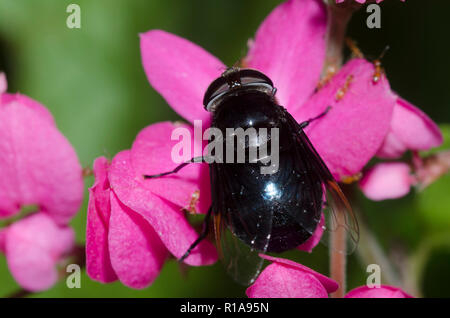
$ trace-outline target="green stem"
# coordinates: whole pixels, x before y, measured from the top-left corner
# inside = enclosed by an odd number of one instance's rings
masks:
[[[358,255],[360,259],[366,266],[370,264],[376,264],[380,266],[382,275],[381,276],[381,282],[385,284],[397,286],[401,286],[402,284],[401,279],[381,247],[373,234],[365,222],[364,218],[362,213],[357,213],[360,232],[360,238],[359,245],[357,251]],[[357,208],[355,208],[355,212],[359,212]]]

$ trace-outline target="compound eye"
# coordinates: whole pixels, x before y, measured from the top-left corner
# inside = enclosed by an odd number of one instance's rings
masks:
[[[204,96],[203,103],[205,107],[207,106],[210,101],[219,95],[225,92],[229,89],[229,86],[225,78],[221,77],[211,83]]]
[[[228,89],[229,91],[229,87],[228,83],[225,83],[223,84],[216,89],[213,93],[210,98],[210,100],[215,98],[217,96],[227,91]]]
[[[204,107],[209,111],[213,111],[220,101],[222,95],[226,95],[227,91],[242,87],[252,87],[265,93],[274,95],[276,90],[274,89],[272,81],[267,76],[260,72],[252,69],[245,69],[241,70],[237,68],[230,68],[222,74],[222,76],[213,81],[206,91],[203,101]]]
[[[262,84],[266,84],[273,87],[273,82],[267,76],[260,72],[252,69],[243,69],[245,70],[241,70],[240,75],[242,85],[249,84],[258,84],[258,83]]]

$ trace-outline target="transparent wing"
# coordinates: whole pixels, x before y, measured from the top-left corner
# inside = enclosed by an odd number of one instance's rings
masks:
[[[295,136],[297,145],[296,150],[297,160],[303,161],[303,166],[308,168],[308,175],[304,178],[313,185],[317,179],[322,185],[322,191],[313,191],[310,196],[312,202],[321,202],[321,206],[325,219],[325,224],[321,240],[322,244],[329,245],[329,237],[331,233],[344,232],[348,239],[348,246],[344,247],[334,246],[330,247],[340,252],[351,253],[356,249],[359,239],[359,229],[356,217],[349,203],[338,184],[302,129],[291,115],[286,112],[292,131]],[[316,229],[306,226],[304,228],[312,235]],[[317,198],[318,194],[322,196],[322,199]],[[302,218],[298,218],[298,222],[302,222]]]
[[[221,215],[217,214],[214,218],[214,224],[216,240],[216,245],[222,262],[227,273],[238,283],[246,286],[252,284],[260,272],[264,261],[259,255],[260,252],[264,253],[267,246],[261,251],[250,247],[244,243],[235,235],[234,235]]]
[[[339,186],[335,180],[327,180],[325,185],[327,190],[326,195],[326,203],[324,207],[324,213],[326,222],[324,234],[321,241],[325,244],[329,244],[329,235],[333,232],[337,233],[342,229],[347,235],[347,247],[343,250],[337,246],[332,246],[332,248],[340,252],[344,252],[350,254],[356,250],[359,239],[359,229],[356,217],[348,201]]]
[[[322,160],[313,147],[308,138],[304,135],[305,142],[311,151],[308,155],[311,156],[309,160],[313,163],[320,179],[323,185],[324,192],[323,209],[323,213],[325,217],[325,226],[321,240],[322,244],[329,246],[331,232],[332,233],[346,233],[348,242],[347,246],[330,246],[330,247],[339,252],[350,254],[354,252],[357,246],[359,239],[359,229],[356,217],[349,203],[338,184],[335,180]]]

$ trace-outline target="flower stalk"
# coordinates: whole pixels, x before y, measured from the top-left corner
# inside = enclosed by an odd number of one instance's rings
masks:
[[[442,151],[431,155],[424,158],[415,157],[413,161],[413,165],[415,166],[416,172],[417,186],[419,191],[423,190],[442,176],[450,172],[450,151]]]
[[[327,33],[327,44],[325,64],[321,74],[325,78],[336,73],[343,63],[343,51],[345,42],[347,26],[353,13],[361,6],[352,2],[348,3],[336,4],[335,1],[329,1],[328,6],[328,13],[329,21]],[[344,228],[338,227],[336,231],[332,232],[330,236],[330,277],[336,281],[339,285],[338,290],[330,295],[335,298],[343,298],[346,290],[346,244],[347,236]],[[343,219],[344,215],[337,215],[339,225],[345,223]]]
[[[402,284],[401,280],[397,272],[394,268],[386,255],[379,244],[378,244],[377,240],[365,222],[362,213],[359,213],[359,209],[354,205],[354,209],[358,217],[358,220],[360,232],[360,236],[359,247],[357,250],[358,256],[361,260],[363,264],[367,265],[371,264],[375,264],[379,265],[382,270],[383,274],[381,278],[383,284],[391,285],[396,286],[401,286]]]
[[[338,70],[343,63],[343,51],[345,42],[347,26],[354,12],[362,6],[354,1],[338,4],[331,0],[328,6],[328,13],[329,21],[327,33],[327,47],[325,65],[323,71],[323,75],[332,74]]]
[[[332,297],[337,298],[343,298],[345,294],[346,288],[346,244],[347,236],[344,227],[338,227],[337,230],[331,233],[330,256],[330,277],[338,283],[339,287],[337,291],[331,294]],[[343,219],[345,216],[341,214],[337,214],[336,217],[339,224],[346,223]]]

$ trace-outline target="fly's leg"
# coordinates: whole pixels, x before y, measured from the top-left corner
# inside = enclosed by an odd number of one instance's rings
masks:
[[[210,230],[211,225],[210,218],[211,220],[212,207],[210,207],[206,215],[203,223],[204,225],[202,232],[199,236],[191,245],[185,253],[178,261],[178,262],[182,262],[189,256],[191,252],[202,240],[206,238]]]
[[[145,180],[146,179],[149,179],[156,178],[176,173],[183,168],[191,163],[194,163],[205,162],[204,157],[195,157],[190,160],[181,164],[174,169],[174,170],[158,174],[154,175],[144,175]]]
[[[301,123],[300,124],[300,128],[303,129],[305,128],[312,122],[323,117],[324,116],[330,111],[332,107],[330,106],[328,106],[324,112],[315,117],[308,119],[308,120]]]

